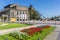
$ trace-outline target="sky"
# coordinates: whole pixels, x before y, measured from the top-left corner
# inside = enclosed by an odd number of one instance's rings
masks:
[[[19,4],[20,5],[29,7],[30,4],[32,4],[35,9],[36,10],[43,16],[47,17],[58,16],[60,15],[60,0],[0,0],[0,10],[3,10],[5,8],[3,7],[9,4]]]

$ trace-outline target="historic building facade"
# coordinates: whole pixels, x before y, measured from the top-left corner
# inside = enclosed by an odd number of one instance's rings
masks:
[[[17,4],[10,4],[6,6],[5,6],[3,11],[0,12],[0,16],[2,20],[3,21],[10,22],[14,22],[25,21],[29,20],[29,13],[28,15],[29,11],[28,13],[28,8],[24,6],[20,6]]]

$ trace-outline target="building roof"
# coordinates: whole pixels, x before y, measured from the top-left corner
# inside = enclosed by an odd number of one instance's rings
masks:
[[[10,4],[8,5],[3,8],[8,8],[14,6],[16,7],[17,6],[28,8],[29,7],[18,5],[20,4]]]
[[[8,5],[3,8],[7,8],[12,6],[13,5],[18,6],[18,4],[10,4]]]

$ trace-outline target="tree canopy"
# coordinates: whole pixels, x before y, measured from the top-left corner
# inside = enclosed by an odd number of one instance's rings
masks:
[[[31,4],[28,9],[29,11],[30,16],[30,20],[37,20],[41,19],[41,14],[37,13],[39,12],[35,10]]]

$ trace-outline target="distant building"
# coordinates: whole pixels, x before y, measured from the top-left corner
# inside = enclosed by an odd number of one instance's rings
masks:
[[[6,6],[3,8],[5,9],[0,12],[0,17],[2,20],[3,21],[10,22],[14,22],[25,21],[29,20],[28,8],[24,6],[20,6],[17,4],[10,4]]]

